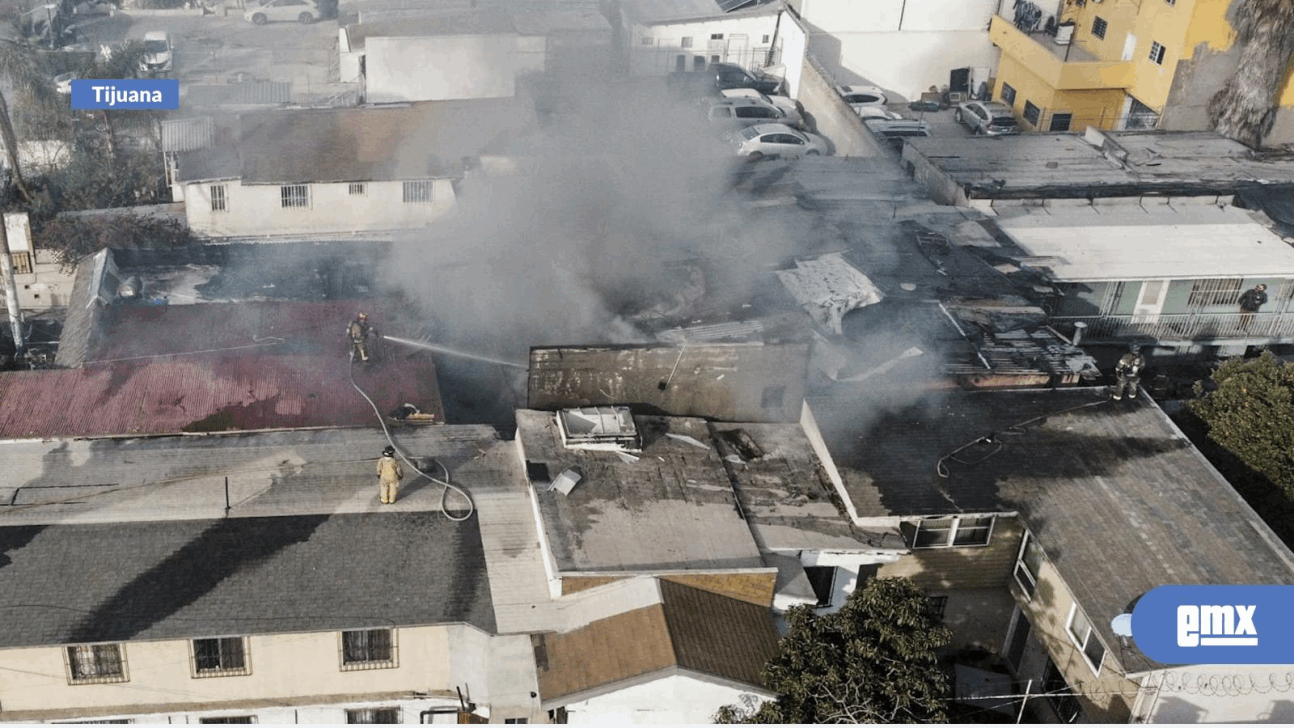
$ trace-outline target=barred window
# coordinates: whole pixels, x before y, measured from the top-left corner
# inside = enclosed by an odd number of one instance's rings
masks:
[[[288,185],[281,187],[281,205],[284,208],[297,207],[309,207],[309,185]]]
[[[210,185],[210,191],[211,207],[212,211],[227,211],[226,185],[221,184],[219,185]]]
[[[1001,87],[1000,98],[1007,104],[1013,106],[1016,98],[1016,89],[1009,84],[1004,82]]]
[[[372,629],[366,630],[345,631],[341,633],[341,670],[381,669],[397,666],[397,653],[394,629]]]
[[[1030,101],[1026,101],[1023,111],[1023,117],[1031,124],[1037,126],[1039,122],[1041,112],[1040,108],[1035,105]]]
[[[1165,47],[1157,42],[1152,42],[1149,57],[1153,62],[1159,65],[1163,65],[1165,54]]]
[[[192,639],[193,667],[193,677],[210,677],[251,674],[244,637],[234,637],[231,638]]]
[[[363,183],[349,183],[349,194],[353,196],[362,196],[366,194],[366,185]]]
[[[693,37],[682,37],[680,47],[683,48],[689,48],[693,47]]]
[[[407,181],[403,183],[403,201],[406,203],[430,203],[432,200],[432,181],[428,180],[422,181]]]
[[[21,252],[13,252],[12,257],[15,274],[29,274],[33,272],[33,264],[30,252],[23,251]]]
[[[390,708],[352,709],[346,710],[346,723],[351,724],[393,724],[400,723],[400,710],[397,706]]]
[[[1098,16],[1094,18],[1091,31],[1093,36],[1099,39],[1104,39],[1108,28],[1108,24],[1106,20]]]
[[[123,682],[128,681],[123,646],[118,644],[67,646],[65,654],[67,662],[70,684],[85,684]]]
[[[255,716],[219,716],[217,717],[208,717],[199,719],[199,724],[252,724],[256,723]]]
[[[1193,281],[1192,288],[1188,301],[1188,307],[1231,306],[1237,305],[1242,292],[1243,278],[1228,278],[1226,279],[1210,279]]]

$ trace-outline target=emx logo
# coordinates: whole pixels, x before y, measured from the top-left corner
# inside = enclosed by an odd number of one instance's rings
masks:
[[[1164,664],[1286,664],[1294,662],[1294,626],[1281,615],[1294,614],[1294,586],[1164,586],[1152,590],[1137,600],[1132,617],[1132,636],[1137,648],[1147,657]]]
[[[1177,644],[1181,647],[1216,646],[1258,646],[1258,639],[1253,620],[1257,605],[1182,605],[1177,608]]]

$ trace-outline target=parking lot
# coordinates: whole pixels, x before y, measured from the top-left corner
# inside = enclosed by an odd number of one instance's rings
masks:
[[[215,15],[198,15],[196,11],[124,11],[109,17],[93,18],[79,26],[93,44],[108,44],[130,39],[142,39],[147,31],[165,31],[171,34],[174,45],[174,69],[168,76],[189,84],[233,83],[249,81],[291,81],[293,102],[312,101],[326,98],[347,88],[337,82],[337,20],[330,20],[308,25],[284,22],[256,26],[242,17],[242,9],[230,2],[227,12],[222,5]]]

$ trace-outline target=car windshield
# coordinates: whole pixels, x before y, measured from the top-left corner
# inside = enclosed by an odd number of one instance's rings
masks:
[[[164,53],[168,50],[168,46],[164,41],[158,40],[147,40],[144,45],[147,53],[152,54]]]
[[[741,137],[746,140],[752,140],[760,134],[755,129],[755,127],[747,127],[740,132]]]

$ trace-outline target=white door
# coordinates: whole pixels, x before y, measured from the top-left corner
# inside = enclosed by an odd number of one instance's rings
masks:
[[[1136,52],[1137,42],[1137,38],[1133,33],[1129,32],[1126,37],[1121,59],[1124,61],[1129,61],[1133,59]]]
[[[1142,281],[1140,292],[1134,310],[1134,322],[1151,322],[1161,313],[1169,285],[1169,281],[1164,280]]]

